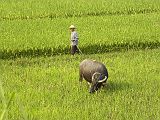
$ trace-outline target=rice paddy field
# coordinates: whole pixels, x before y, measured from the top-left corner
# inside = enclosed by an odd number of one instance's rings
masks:
[[[39,0],[1,0],[0,3],[0,76],[0,120],[92,120],[160,120],[160,1],[158,0],[107,0],[81,0],[77,1],[67,0],[45,0],[47,1]],[[84,80],[81,87],[79,83],[79,63],[85,59],[93,59],[104,63],[108,69],[109,75],[108,83],[105,87],[93,94],[89,94],[89,89],[87,84]],[[70,32],[68,28],[72,23],[76,26],[79,37],[79,47],[83,54],[70,55]]]

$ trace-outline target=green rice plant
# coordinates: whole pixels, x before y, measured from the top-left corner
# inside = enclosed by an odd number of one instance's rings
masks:
[[[3,90],[1,80],[0,82],[0,93],[1,99],[3,106],[4,110],[2,112],[0,116],[0,120],[5,120],[3,119],[7,120],[8,117],[7,116],[9,107],[10,107],[12,99],[13,99],[14,95],[14,94],[13,92],[8,102],[8,104],[6,98],[5,100],[4,91]]]
[[[0,83],[0,94],[2,103],[4,108],[6,108],[7,105],[6,102],[4,95],[4,91],[3,90],[1,80]],[[5,110],[1,113],[0,118],[0,120],[3,120],[5,112],[7,111]]]

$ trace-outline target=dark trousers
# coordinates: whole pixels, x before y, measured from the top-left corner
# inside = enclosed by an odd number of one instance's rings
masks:
[[[73,56],[76,52],[79,53],[79,49],[78,49],[77,45],[73,45],[72,47],[71,45],[71,53]]]

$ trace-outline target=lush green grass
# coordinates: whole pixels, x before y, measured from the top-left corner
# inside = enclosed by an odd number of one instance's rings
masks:
[[[12,92],[15,92],[15,96],[11,105],[9,109],[9,119],[22,119],[24,113],[30,119],[39,119],[43,120],[58,119],[79,119],[77,120],[86,119],[94,119],[98,120],[107,119],[122,120],[127,119],[147,120],[151,119],[158,120],[160,119],[160,108],[159,110],[160,102],[160,68],[159,70],[160,62],[159,63],[160,55],[160,51],[158,48],[157,50],[137,51],[133,51],[118,53],[99,54],[91,55],[80,55],[72,56],[68,55],[58,56],[47,58],[38,58],[30,59],[26,58],[6,61],[4,60],[0,60],[0,77],[3,84],[3,88],[5,92],[5,97],[8,98]],[[80,88],[78,78],[78,68],[80,61],[86,58],[95,59],[103,62],[107,66],[109,73],[108,86],[94,94],[88,94],[88,87],[84,81],[81,90]],[[2,107],[0,103],[0,108],[3,108]],[[2,110],[0,109],[0,113]]]
[[[100,15],[104,15],[109,14],[107,15],[118,14],[130,14],[145,13],[156,12],[160,11],[160,1],[158,0],[108,0],[80,0],[76,1],[70,0],[42,0],[34,1],[36,0],[1,0],[0,3],[0,19],[25,19],[30,18],[28,19],[37,18],[42,18],[49,17],[47,18],[64,17],[81,16]]]
[[[151,41],[149,42],[156,41],[160,41],[160,14],[140,14],[142,15],[124,16],[113,16],[93,17],[71,18],[66,19],[64,18],[59,19],[59,18],[52,20],[44,19],[46,20],[25,20],[5,21],[1,21],[0,36],[0,43],[1,41],[0,48],[2,50],[16,50],[16,49],[20,50],[32,48],[39,48],[39,49],[44,47],[49,48],[57,48],[60,46],[64,48],[69,47],[70,43],[70,32],[68,28],[71,23],[76,25],[79,36],[80,47],[83,46],[93,45],[94,44],[99,45],[103,44],[107,45],[112,43],[116,43],[120,44],[126,42],[142,42]]]
[[[81,0],[77,1],[65,0],[54,1],[50,0],[1,0],[0,5],[0,73],[0,119],[25,119],[46,120],[56,119],[60,120],[65,119],[70,120],[74,119],[78,120],[89,119],[103,120],[107,119],[116,120],[160,120],[160,74],[159,63],[160,55],[160,1],[158,0],[108,0]],[[100,90],[94,94],[89,94],[87,85],[84,81],[81,88],[78,80],[78,67],[80,62],[87,58],[94,59],[102,62],[108,67],[109,75],[108,86]],[[84,54],[75,56],[65,55],[57,55],[60,54],[65,54],[69,52],[70,40],[70,32],[67,28],[72,24],[76,25],[79,36],[79,46]],[[18,58],[12,60],[7,58]],[[51,55],[56,54],[55,57]],[[138,49],[140,51],[134,51]]]

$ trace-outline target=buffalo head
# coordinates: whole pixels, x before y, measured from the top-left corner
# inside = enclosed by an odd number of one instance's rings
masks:
[[[90,89],[90,91],[88,92],[93,93],[99,89],[103,84],[104,83],[106,82],[107,78],[108,77],[103,74],[96,72],[92,75],[92,81]]]

